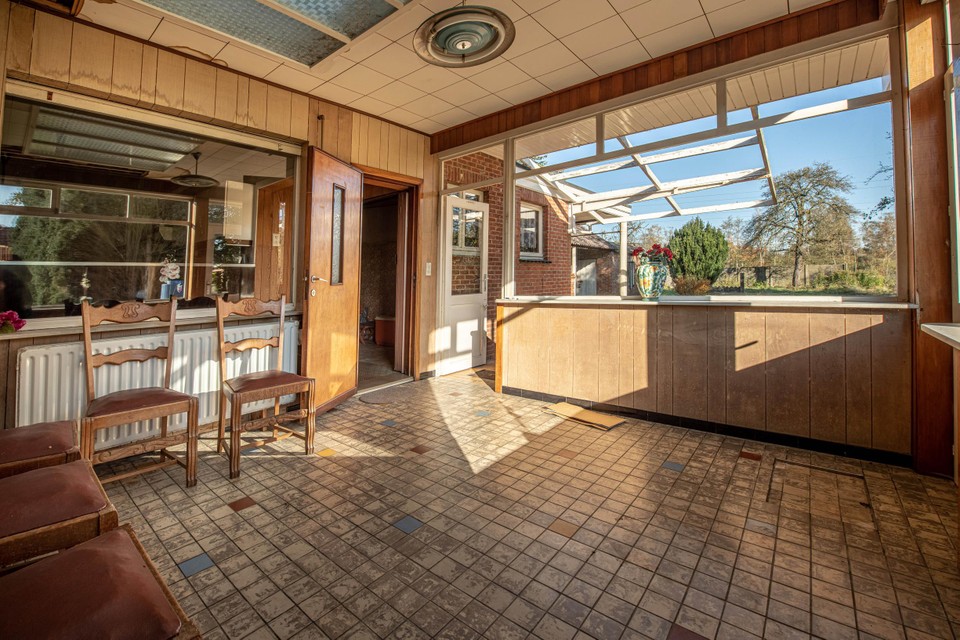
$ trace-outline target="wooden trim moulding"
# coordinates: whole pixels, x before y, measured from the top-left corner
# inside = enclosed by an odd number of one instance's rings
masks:
[[[547,95],[438,132],[431,136],[431,153],[437,153],[623,96],[682,78],[714,69],[759,55],[880,20],[885,0],[831,0],[824,4],[791,14],[611,73]]]

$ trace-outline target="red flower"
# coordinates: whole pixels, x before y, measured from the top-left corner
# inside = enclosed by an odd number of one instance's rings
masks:
[[[636,257],[637,256],[643,251],[642,247],[638,247],[634,249],[632,253],[632,256]]]

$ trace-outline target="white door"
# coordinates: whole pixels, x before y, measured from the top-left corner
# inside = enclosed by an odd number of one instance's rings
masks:
[[[576,294],[583,296],[593,296],[597,294],[597,276],[596,261],[591,261],[587,262],[579,262],[576,277],[577,287]]]
[[[487,355],[486,323],[487,309],[487,252],[489,208],[485,203],[447,195],[444,206],[444,296],[443,319],[438,336],[438,353],[443,354],[437,365],[437,375],[443,375],[485,364]]]

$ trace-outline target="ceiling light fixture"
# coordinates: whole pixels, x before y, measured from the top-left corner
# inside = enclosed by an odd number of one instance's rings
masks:
[[[214,178],[198,174],[198,164],[201,153],[196,150],[191,154],[195,160],[195,172],[189,173],[171,178],[172,183],[182,186],[197,188],[207,188],[219,185],[219,181]]]
[[[444,10],[427,19],[415,32],[413,46],[418,55],[427,62],[441,67],[469,67],[485,63],[498,57],[510,47],[515,37],[515,27],[510,18],[501,11],[487,7],[466,5]]]

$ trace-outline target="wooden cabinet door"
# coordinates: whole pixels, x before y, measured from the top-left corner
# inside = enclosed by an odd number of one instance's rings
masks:
[[[302,374],[316,379],[316,405],[325,410],[350,397],[357,389],[359,314],[360,246],[362,195],[362,173],[314,147],[308,151],[306,240],[304,255],[305,290],[302,341]]]

